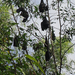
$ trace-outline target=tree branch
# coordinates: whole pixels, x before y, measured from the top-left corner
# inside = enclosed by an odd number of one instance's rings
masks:
[[[52,53],[54,61],[56,74],[58,73],[57,68],[55,57],[53,45],[52,38],[51,25],[50,21],[51,23],[50,19],[49,10],[48,0],[46,0],[48,8],[48,13],[49,25],[49,34],[51,41],[52,49]],[[50,50],[50,45],[49,48]],[[49,42],[49,39],[48,40]]]
[[[44,36],[42,34],[39,29],[38,30],[39,32],[42,36],[44,39]],[[34,21],[32,17],[33,24],[34,23],[35,24],[37,28],[39,28],[37,26]]]
[[[13,17],[15,22],[17,23],[17,20],[16,21],[14,13],[13,8],[11,3],[11,8]],[[19,34],[20,34],[18,23],[17,26]]]
[[[15,75],[16,75],[17,71],[16,73],[16,65],[13,59],[13,56],[11,55],[10,48],[9,48],[4,45],[3,46],[8,49],[11,59],[13,62],[12,63],[14,66],[15,73],[14,71]]]
[[[69,47],[64,53],[62,57],[62,60],[65,54],[66,54],[68,50],[71,50],[69,49],[75,45],[75,43]]]
[[[57,0],[58,2],[58,14],[59,18],[60,30],[60,66],[59,75],[61,75],[61,71],[62,63],[62,57],[61,56],[62,52],[61,41],[61,26],[62,28],[61,23],[60,13],[59,4],[59,0]]]

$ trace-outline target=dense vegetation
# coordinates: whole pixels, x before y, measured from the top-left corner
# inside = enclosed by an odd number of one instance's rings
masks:
[[[74,60],[69,63],[67,59],[67,55],[70,53],[73,53],[74,51],[73,47],[75,44],[72,44],[72,40],[74,35],[75,35],[74,30],[75,32],[74,23],[75,18],[74,20],[75,14],[75,7],[71,0],[51,0],[53,1],[48,0],[44,1],[45,0],[40,0],[40,4],[38,5],[33,4],[30,0],[0,0],[0,75],[66,75],[66,74],[63,70],[67,71],[70,75],[70,72],[72,75],[74,71],[71,64],[75,64]],[[59,36],[56,36],[55,28],[56,29],[59,31]],[[30,54],[31,50],[34,50],[33,54]],[[54,26],[58,24],[59,28]],[[36,22],[40,19],[39,23]],[[35,19],[37,19],[36,21],[35,23]],[[65,6],[64,4],[65,2]]]

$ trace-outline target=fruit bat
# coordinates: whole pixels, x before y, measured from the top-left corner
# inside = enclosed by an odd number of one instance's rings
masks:
[[[48,27],[49,29],[49,22],[46,18],[45,16],[43,20],[41,23],[41,28],[43,31],[47,29]]]
[[[45,10],[45,4],[43,0],[41,0],[39,7],[39,11],[43,13]]]
[[[27,20],[27,18],[24,18],[22,22],[26,22]]]
[[[45,54],[45,57],[46,61],[49,61],[51,56],[51,53],[47,50]]]
[[[24,11],[24,8],[21,7],[17,9],[16,12],[19,13],[20,11]]]
[[[29,16],[27,11],[25,10],[23,10],[25,9],[21,7],[15,11],[18,13],[21,12],[21,14],[20,15],[24,17],[23,21],[21,22],[26,22],[26,21]]]
[[[48,11],[48,6],[45,6],[45,11]]]
[[[48,11],[48,5],[47,7],[43,0],[41,0],[39,7],[39,11],[43,13],[44,11]]]
[[[55,41],[55,36],[54,31],[52,26],[52,40]]]
[[[28,12],[25,10],[23,10],[20,15],[24,17],[27,17],[28,19]]]
[[[46,36],[45,41],[44,47],[45,46],[47,50],[49,49],[48,47],[49,45],[49,43]]]
[[[13,46],[18,47],[19,47],[19,36],[15,36],[14,39],[14,41]]]
[[[27,49],[27,42],[25,40],[22,45],[22,49],[25,50]]]

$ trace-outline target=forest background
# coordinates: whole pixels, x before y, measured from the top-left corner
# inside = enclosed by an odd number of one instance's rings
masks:
[[[67,58],[68,55],[74,53],[74,48],[75,42],[74,44],[75,26],[75,5],[73,1],[71,0],[44,0],[46,1],[41,0],[41,1],[39,0],[39,3],[37,1],[37,0],[33,3],[32,1],[28,0],[0,0],[0,75],[67,75],[65,74],[74,75],[75,73],[75,62],[74,60],[70,60],[70,62]],[[33,54],[29,53],[33,51]],[[35,3],[37,3],[39,4],[35,4]]]

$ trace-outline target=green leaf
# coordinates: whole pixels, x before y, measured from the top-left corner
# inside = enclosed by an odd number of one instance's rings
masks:
[[[13,26],[18,24],[19,23],[14,23],[8,22],[9,24]]]
[[[64,0],[59,0],[62,2]]]
[[[33,62],[33,64],[34,64],[39,67],[39,68],[43,73],[44,74],[45,74],[43,70],[39,64],[37,63],[39,62]]]
[[[35,27],[34,26],[35,30],[39,30],[37,29],[39,28]]]
[[[21,29],[23,32],[24,29],[20,27],[20,31]]]
[[[22,71],[23,75],[26,75],[23,70],[22,68],[18,68]]]
[[[39,68],[43,73],[44,74],[45,74],[43,70],[39,64],[38,63],[36,59],[29,55],[24,55],[31,60],[36,61],[32,63],[34,64],[39,67]]]
[[[35,9],[34,13],[36,13],[38,11],[38,7],[37,6],[33,6],[35,7]]]
[[[25,56],[31,60],[35,61],[36,63],[37,61],[37,60],[31,56],[26,54]]]
[[[37,33],[35,32],[36,37],[37,35]]]

